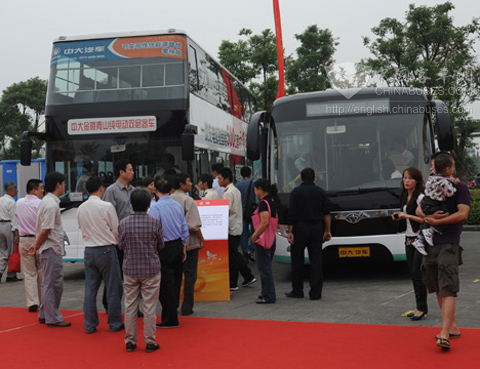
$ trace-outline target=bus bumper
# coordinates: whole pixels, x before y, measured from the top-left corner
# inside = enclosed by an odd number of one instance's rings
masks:
[[[393,234],[391,235],[359,236],[360,237],[335,237],[323,244],[323,252],[324,262],[349,262],[388,261],[406,261],[405,248],[405,234]],[[290,245],[286,238],[277,234],[276,243],[275,259],[277,263],[287,264],[291,264]],[[305,249],[305,263],[309,265],[308,251]]]

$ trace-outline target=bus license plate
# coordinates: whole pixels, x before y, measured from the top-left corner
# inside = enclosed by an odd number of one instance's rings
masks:
[[[340,258],[361,257],[370,257],[370,247],[366,246],[368,247],[339,247],[338,249]]]

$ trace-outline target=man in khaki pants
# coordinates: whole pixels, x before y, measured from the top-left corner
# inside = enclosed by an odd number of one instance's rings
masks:
[[[44,193],[44,187],[42,181],[38,179],[30,179],[27,183],[26,189],[27,195],[17,201],[15,216],[18,222],[18,228],[20,237],[19,242],[19,249],[21,257],[22,270],[25,277],[25,287],[27,307],[30,312],[36,312],[41,303],[41,288],[43,277],[43,272],[38,254],[34,255],[28,255],[29,248],[35,243],[35,234],[36,220],[38,208]]]

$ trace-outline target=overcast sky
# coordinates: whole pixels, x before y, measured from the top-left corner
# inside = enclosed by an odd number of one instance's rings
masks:
[[[0,0],[0,32],[2,39],[0,50],[0,92],[10,85],[37,76],[47,80],[52,41],[62,35],[79,35],[101,33],[168,29],[175,28],[184,30],[209,53],[216,58],[221,40],[237,41],[240,28],[250,28],[256,34],[267,28],[274,30],[273,0],[243,0],[239,1],[225,0],[129,0]],[[293,53],[299,45],[293,36],[304,31],[308,25],[316,24],[321,28],[329,28],[340,43],[334,56],[336,63],[358,62],[362,58],[370,55],[362,43],[362,36],[372,36],[370,29],[378,24],[381,19],[391,17],[403,20],[411,0],[335,0],[280,0],[284,45],[287,55]],[[478,0],[458,0],[453,2],[457,8],[452,12],[456,25],[464,25],[472,21],[473,16],[480,16],[480,6]],[[414,4],[431,6],[445,1],[421,0]]]

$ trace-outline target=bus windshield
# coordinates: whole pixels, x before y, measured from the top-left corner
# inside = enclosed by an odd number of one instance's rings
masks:
[[[99,175],[107,187],[117,179],[114,173],[114,163],[120,159],[128,159],[134,163],[135,177],[132,184],[136,186],[140,185],[143,178],[152,177],[156,174],[162,174],[167,170],[178,172],[187,168],[179,168],[183,163],[174,161],[173,165],[161,155],[160,149],[167,147],[172,156],[170,157],[180,156],[181,149],[180,142],[175,143],[170,139],[156,137],[147,133],[137,133],[126,135],[109,135],[71,139],[66,141],[49,141],[47,156],[52,158],[51,168],[66,175],[64,196],[73,201],[82,201],[86,194],[85,183],[93,175]]]
[[[50,76],[48,87],[47,105],[55,105],[100,102],[142,100],[174,99],[187,98],[186,67],[186,37],[178,35],[158,35],[160,36],[131,37],[104,39],[96,39],[54,43],[53,49]]]
[[[330,117],[309,120],[276,122],[277,133],[275,154],[276,156],[275,175],[280,193],[288,193],[300,183],[300,171],[306,167],[312,167],[316,173],[316,183],[327,191],[338,192],[362,189],[399,188],[403,170],[410,166],[414,166],[425,172],[429,166],[429,157],[431,149],[429,126],[424,115],[389,115]]]

